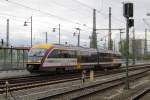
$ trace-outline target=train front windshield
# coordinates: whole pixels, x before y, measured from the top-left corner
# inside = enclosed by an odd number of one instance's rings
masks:
[[[45,53],[47,49],[39,48],[33,48],[29,51],[28,56],[29,63],[30,62],[40,62]]]

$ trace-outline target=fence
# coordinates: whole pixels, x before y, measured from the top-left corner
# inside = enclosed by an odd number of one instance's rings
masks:
[[[0,50],[0,70],[5,70],[20,69],[24,69],[26,65],[26,63],[28,59],[28,54],[29,48],[27,47],[1,47]]]

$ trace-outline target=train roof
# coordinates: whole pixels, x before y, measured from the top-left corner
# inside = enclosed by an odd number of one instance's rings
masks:
[[[93,52],[97,52],[97,51],[102,53],[106,53],[117,54],[121,54],[119,52],[115,52],[111,50],[101,49],[97,49],[85,47],[80,47],[82,46],[79,47],[71,45],[65,45],[59,44],[61,45],[57,44],[35,44],[37,45],[33,45],[32,48],[42,48],[46,49],[55,48],[64,49],[65,50],[66,49],[75,50],[88,51]]]
[[[32,48],[41,48],[48,49],[54,47],[54,45],[52,44],[35,44],[37,45],[33,45]]]

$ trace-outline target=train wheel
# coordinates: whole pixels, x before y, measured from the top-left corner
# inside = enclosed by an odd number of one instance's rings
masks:
[[[32,65],[27,65],[27,70],[32,73],[38,71],[38,66]]]
[[[27,65],[26,69],[30,72],[32,72],[34,67],[33,65]]]

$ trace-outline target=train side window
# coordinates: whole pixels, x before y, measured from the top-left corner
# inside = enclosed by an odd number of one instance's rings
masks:
[[[68,54],[66,50],[60,50],[59,55],[60,58],[68,58]]]
[[[76,58],[76,52],[71,50],[68,50],[68,54],[69,58]]]
[[[105,55],[104,53],[100,53],[99,57],[100,61],[104,62],[102,61],[106,60],[104,59]]]
[[[72,50],[61,50],[60,53],[60,58],[76,58],[76,52]]]
[[[76,58],[76,55],[77,57],[76,51],[70,50],[58,50],[57,49],[53,50],[49,55],[48,58]]]
[[[96,62],[97,60],[97,53],[96,52],[92,52],[91,54],[91,58],[90,56],[92,62]]]
[[[84,63],[85,62],[90,62],[91,60],[90,61],[90,56],[91,54],[87,51],[80,51],[80,55],[79,55],[81,59],[80,58],[80,62]]]
[[[49,54],[48,58],[59,58],[59,50],[56,49],[54,50]]]

